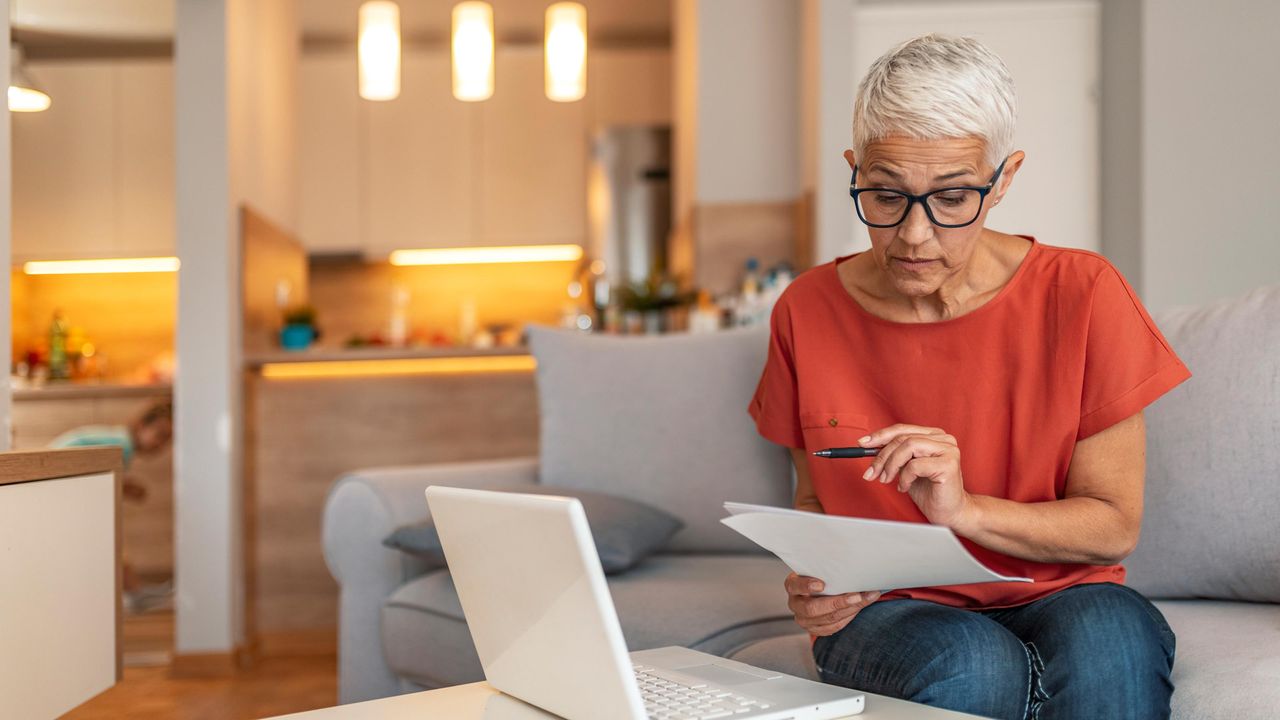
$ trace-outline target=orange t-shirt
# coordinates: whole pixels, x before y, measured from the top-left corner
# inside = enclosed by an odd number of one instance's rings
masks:
[[[1126,281],[1106,259],[1092,252],[1041,245],[1030,238],[1033,246],[1011,279],[990,301],[965,315],[939,322],[903,323],[882,319],[866,311],[842,286],[835,267],[854,255],[841,257],[802,273],[781,296],[771,316],[771,337],[766,366],[749,408],[761,435],[777,444],[809,450],[856,445],[861,435],[899,422],[940,427],[957,438],[966,491],[1027,503],[1061,500],[1075,443],[1135,414],[1191,375],[1164,339]],[[961,542],[983,564],[1000,574],[1033,578],[1034,583],[994,583],[897,590],[884,598],[912,597],[964,608],[992,608],[1024,604],[1078,583],[1124,581],[1124,567],[1032,562],[994,552],[962,538]],[[817,497],[828,514],[913,522],[928,522],[908,495],[889,485],[860,480],[871,460],[809,458],[809,469]]]

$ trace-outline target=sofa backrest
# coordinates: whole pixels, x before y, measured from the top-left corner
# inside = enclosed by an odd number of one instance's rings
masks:
[[[540,420],[540,481],[549,485],[601,491],[649,503],[677,515],[686,525],[672,539],[666,549],[679,552],[758,552],[757,547],[720,523],[725,500],[789,507],[792,489],[788,451],[759,437],[746,410],[764,365],[768,340],[768,328],[736,329],[706,334],[676,334],[656,336],[609,336],[530,326],[530,345],[536,359]]]
[[[1192,377],[1152,405],[1146,414],[1148,443],[1144,521],[1140,543],[1126,563],[1129,585],[1154,598],[1195,597],[1280,602],[1280,285],[1203,307],[1157,314],[1155,319],[1168,341],[1192,372]]]

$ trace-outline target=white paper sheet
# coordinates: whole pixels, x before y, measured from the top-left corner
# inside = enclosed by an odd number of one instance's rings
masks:
[[[969,553],[949,529],[934,525],[834,516],[781,508],[726,502],[723,507],[732,515],[720,521],[776,555],[796,573],[821,579],[825,582],[824,594],[829,594],[1004,581],[1031,582],[1029,578],[1002,576],[986,568]]]

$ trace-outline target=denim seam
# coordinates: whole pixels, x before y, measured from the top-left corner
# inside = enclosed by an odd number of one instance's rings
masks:
[[[1027,680],[1027,696],[1024,705],[1024,709],[1022,715],[1023,719],[1026,720],[1029,716],[1031,704],[1032,688],[1033,662],[1028,648],[1023,644],[1024,653],[1026,654],[1028,671]]]
[[[1049,700],[1050,696],[1044,689],[1042,683],[1042,679],[1044,671],[1044,665],[1042,657],[1033,642],[1026,643],[1032,665],[1034,669],[1035,684],[1034,689],[1037,700],[1032,714],[1033,720],[1039,717],[1041,707]]]

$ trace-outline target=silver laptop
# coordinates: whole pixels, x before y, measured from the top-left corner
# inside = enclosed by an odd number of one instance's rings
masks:
[[[679,647],[628,652],[582,506],[577,499],[432,486],[425,493],[468,625],[488,682],[498,690],[569,720],[732,718],[765,720],[838,718],[862,712],[864,704],[862,693],[806,680]]]

